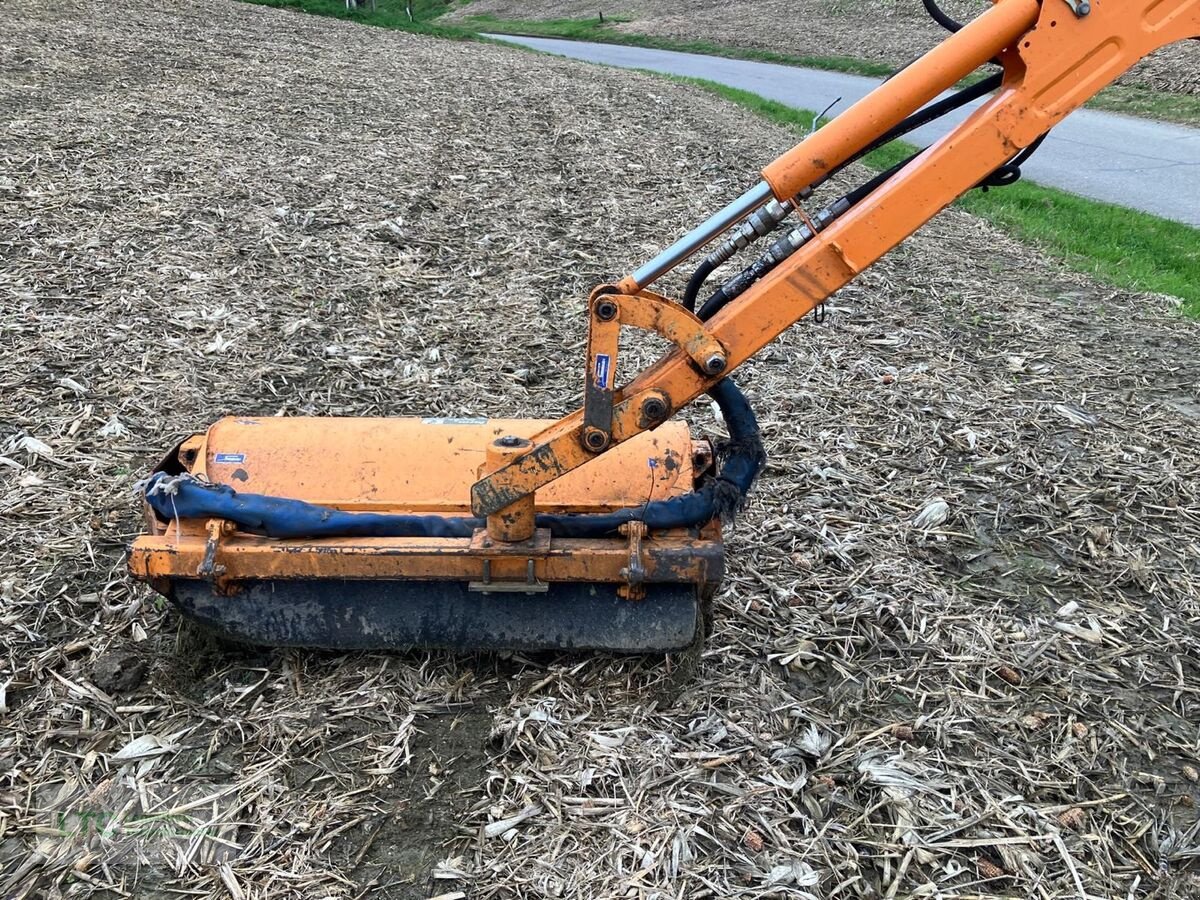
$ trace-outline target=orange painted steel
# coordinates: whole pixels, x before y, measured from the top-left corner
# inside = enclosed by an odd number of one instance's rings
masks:
[[[682,306],[662,296],[643,290],[634,295],[611,295],[619,304],[618,320],[623,325],[655,332],[687,353],[692,360],[702,367],[713,357],[725,358],[725,350],[697,317]]]
[[[490,577],[496,581],[525,582],[530,559],[539,582],[623,584],[631,559],[625,540],[556,538],[529,546],[484,545],[481,532],[474,538],[335,538],[278,540],[238,532],[225,538],[218,548],[215,562],[223,567],[220,581],[231,587],[244,580],[379,579],[460,580],[481,578],[483,559],[489,561]],[[722,560],[719,526],[713,523],[694,538],[685,531],[661,532],[644,539],[642,559],[647,583],[714,583],[720,580]],[[195,578],[203,561],[208,541],[204,522],[183,521],[181,528],[172,522],[162,534],[141,536],[133,546],[128,566],[135,577],[159,585],[171,578]]]
[[[603,285],[593,291],[586,349],[584,424],[581,434],[583,448],[590,453],[598,453],[607,448],[610,442],[614,388],[618,370],[620,326],[624,325],[654,332],[683,351],[706,372],[722,372],[726,366],[727,352],[693,313],[667,298],[644,290],[632,295],[618,293],[613,286]],[[665,401],[658,395],[662,410],[666,410]],[[664,417],[656,416],[654,425]]]
[[[285,497],[351,511],[465,514],[471,485],[485,469],[486,448],[495,438],[510,434],[527,439],[552,424],[554,420],[500,419],[281,417],[226,417],[183,446],[179,463],[205,481],[228,485],[239,491]],[[617,448],[589,471],[570,474],[537,493],[536,506],[543,512],[596,512],[678,496],[693,490],[693,444],[686,422],[677,421]]]
[[[486,521],[487,539],[494,541],[512,543],[529,541],[534,538],[536,527],[535,495],[531,493],[518,499],[512,504],[489,515]],[[533,446],[529,440],[511,435],[505,435],[494,440],[487,446],[486,463],[490,469],[497,468],[516,458]]]
[[[762,173],[779,200],[789,200],[811,186],[821,182],[830,172],[901,121],[913,111],[931,101],[990,59],[1000,54],[1034,26],[1040,10],[1038,0],[1002,0],[994,6],[845,111],[831,127],[823,128],[766,167]]]
[[[177,458],[164,464],[240,491],[277,495],[353,511],[466,515],[468,490],[498,436],[532,434],[549,424],[548,420],[487,420],[230,417],[182,443]],[[471,538],[331,538],[278,540],[240,532],[217,520],[159,521],[147,508],[147,531],[131,547],[129,566],[134,575],[169,593],[171,579],[207,577],[219,593],[236,591],[238,582],[259,579],[379,579],[528,581],[531,571],[537,581],[624,584],[631,556],[625,539],[553,539],[543,530],[520,541],[521,529],[497,541],[482,528]],[[686,422],[674,422],[625,443],[585,472],[573,473],[536,493],[536,511],[563,513],[608,512],[688,494],[712,457],[706,442],[693,442]],[[695,536],[684,530],[661,532],[644,541],[645,581],[713,585],[720,580],[723,558],[718,523],[710,523]],[[535,508],[528,496],[522,514],[526,516]]]
[[[1064,0],[1001,0],[990,10],[767,168],[782,199],[793,195],[901,119],[946,86],[999,53],[1006,67],[1003,87],[966,120],[715,315],[706,327],[729,352],[727,372],[733,370],[1041,135],[1148,54],[1165,45],[1200,35],[1200,0],[1105,0],[1091,4],[1091,14],[1078,18]],[[581,412],[575,412],[534,437],[535,449],[472,486],[472,506],[478,515],[504,505],[597,457],[580,448]],[[647,395],[665,397],[669,413],[680,409],[720,379],[700,373],[685,353],[677,350],[665,356],[614,395],[611,449],[649,427],[640,414]],[[1080,167],[1090,164],[1081,152]]]

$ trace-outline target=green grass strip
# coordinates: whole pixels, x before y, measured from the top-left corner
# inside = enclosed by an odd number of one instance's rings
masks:
[[[371,10],[368,0],[360,0],[361,6],[352,10],[346,8],[345,0],[244,0],[254,4],[332,17],[387,28],[459,40],[478,40],[477,29],[433,22],[440,16],[449,11],[451,4],[442,0],[411,0],[412,21],[410,21],[404,0],[377,0],[377,9]]]
[[[724,46],[703,40],[689,40],[643,35],[615,30],[613,26],[631,21],[622,16],[588,19],[523,20],[501,19],[481,14],[466,17],[462,23],[434,22],[454,7],[454,0],[412,0],[413,21],[409,21],[404,0],[378,0],[375,12],[366,5],[356,10],[346,10],[344,0],[245,0],[252,3],[331,16],[367,24],[461,40],[476,40],[481,32],[590,41],[765,62],[875,77],[888,77],[895,68],[888,64],[842,56],[790,54],[758,49]],[[1159,91],[1134,85],[1112,85],[1088,103],[1089,107],[1200,127],[1200,96]],[[461,0],[460,5],[466,5],[471,0]]]

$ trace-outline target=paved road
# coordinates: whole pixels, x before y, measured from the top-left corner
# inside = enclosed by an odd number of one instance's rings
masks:
[[[1027,177],[1036,182],[1200,227],[1200,130],[1092,110],[1079,110],[1058,126],[1023,170]],[[844,109],[878,85],[877,79],[824,71],[668,51],[552,39],[491,35],[498,39],[586,61],[708,79],[803,109],[821,110],[840,98],[834,112]],[[967,108],[912,133],[911,141],[930,143],[968,114]]]

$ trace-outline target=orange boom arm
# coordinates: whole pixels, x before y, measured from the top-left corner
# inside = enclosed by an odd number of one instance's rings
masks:
[[[533,436],[531,449],[504,462],[471,488],[475,515],[496,515],[617,444],[665,421],[900,243],[962,194],[973,188],[1145,56],[1168,43],[1200,36],[1200,0],[1094,0],[1000,0],[989,10],[764,169],[764,182],[618,285],[600,287],[591,296],[585,407]],[[669,316],[653,314],[653,308],[670,302],[645,290],[648,284],[774,198],[781,203],[795,203],[892,127],[994,57],[1005,69],[1000,89],[965,121],[895,173],[857,203],[814,228],[802,246],[704,323],[680,307]],[[616,363],[616,326],[652,327],[676,343],[678,347],[620,389],[609,385]],[[660,324],[672,318],[671,334]]]

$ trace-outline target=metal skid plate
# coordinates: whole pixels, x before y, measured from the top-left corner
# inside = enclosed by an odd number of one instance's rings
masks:
[[[434,648],[460,650],[598,650],[633,653],[657,653],[685,649],[697,639],[701,625],[701,610],[696,588],[687,584],[649,585],[644,600],[630,601],[618,598],[611,584],[552,584],[542,593],[471,591],[464,582],[379,580],[320,582],[270,580],[242,583],[236,593],[220,597],[206,581],[175,580],[170,597],[184,614],[233,638],[260,645],[352,649]]]

